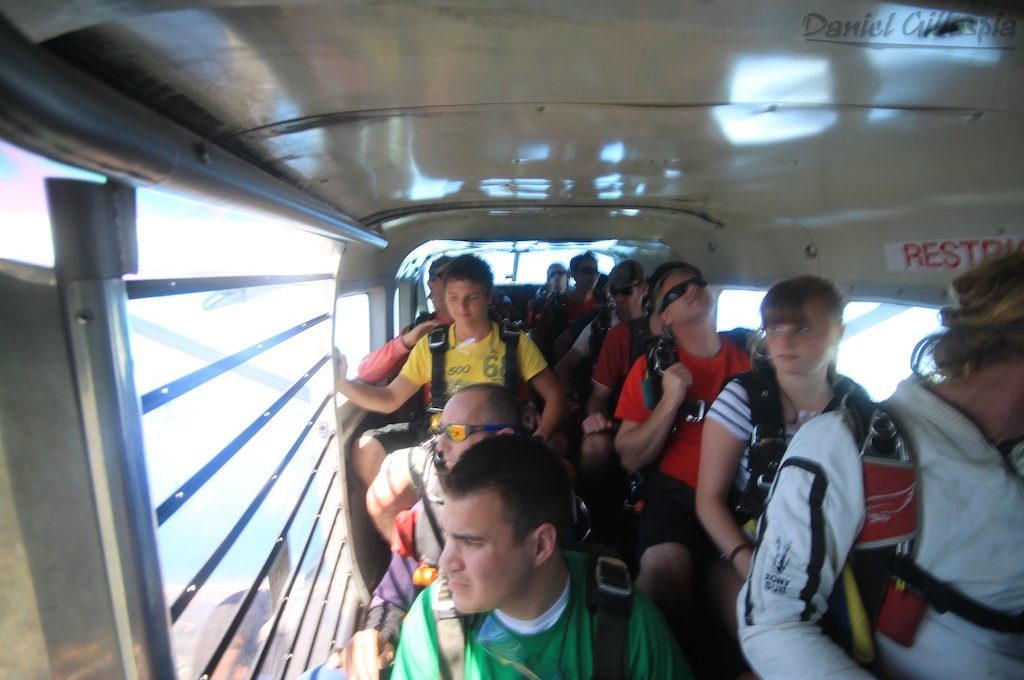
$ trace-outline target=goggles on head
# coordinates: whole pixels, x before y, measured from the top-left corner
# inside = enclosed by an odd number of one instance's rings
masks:
[[[686,295],[691,285],[695,285],[701,288],[705,288],[709,285],[707,281],[700,277],[693,278],[678,284],[670,289],[664,294],[659,309],[659,313],[664,312],[668,306],[680,298]]]
[[[437,423],[431,427],[431,432],[436,435],[443,435],[453,442],[461,442],[465,440],[475,432],[498,432],[504,429],[516,429],[512,426],[503,424],[491,425],[442,424]]]

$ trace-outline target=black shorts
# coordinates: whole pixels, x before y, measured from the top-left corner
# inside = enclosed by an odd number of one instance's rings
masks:
[[[368,430],[362,433],[361,437],[372,437],[377,440],[388,454],[401,449],[416,446],[430,438],[429,421],[425,418],[413,422],[397,423],[374,429]]]
[[[711,552],[711,542],[696,516],[695,491],[687,485],[657,471],[652,471],[644,482],[641,494],[643,506],[638,518],[637,553],[638,559],[648,547],[664,543],[678,543],[688,548],[697,564],[702,564]]]

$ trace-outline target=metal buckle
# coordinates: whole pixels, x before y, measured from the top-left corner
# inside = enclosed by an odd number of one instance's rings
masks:
[[[595,583],[599,592],[618,598],[629,598],[632,592],[631,578],[627,565],[620,559],[609,556],[599,556],[595,566]],[[611,576],[613,571],[619,577],[617,581],[624,582],[624,586],[609,582],[606,577]]]
[[[707,403],[703,400],[686,401],[686,407],[685,422],[702,422],[705,417],[707,409]]]

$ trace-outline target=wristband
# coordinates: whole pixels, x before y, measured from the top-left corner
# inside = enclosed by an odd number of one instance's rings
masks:
[[[738,545],[732,550],[727,559],[728,564],[733,564],[735,558],[742,550],[747,549],[753,549],[752,545],[746,542],[743,542]]]

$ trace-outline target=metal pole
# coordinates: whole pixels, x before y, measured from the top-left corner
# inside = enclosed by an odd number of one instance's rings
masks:
[[[0,14],[0,135],[39,153],[119,179],[134,186],[163,187],[194,197],[269,214],[289,221],[306,230],[334,239],[362,242],[382,249],[388,242],[351,217],[226,150],[87,76],[28,41]]]
[[[75,383],[88,468],[112,614],[124,678],[175,678],[169,635],[169,620],[163,594],[153,515],[144,460],[140,408],[133,381],[128,338],[126,292],[121,276],[134,270],[136,260],[134,190],[117,182],[104,185],[78,180],[47,179],[46,186],[54,240],[56,274]]]

